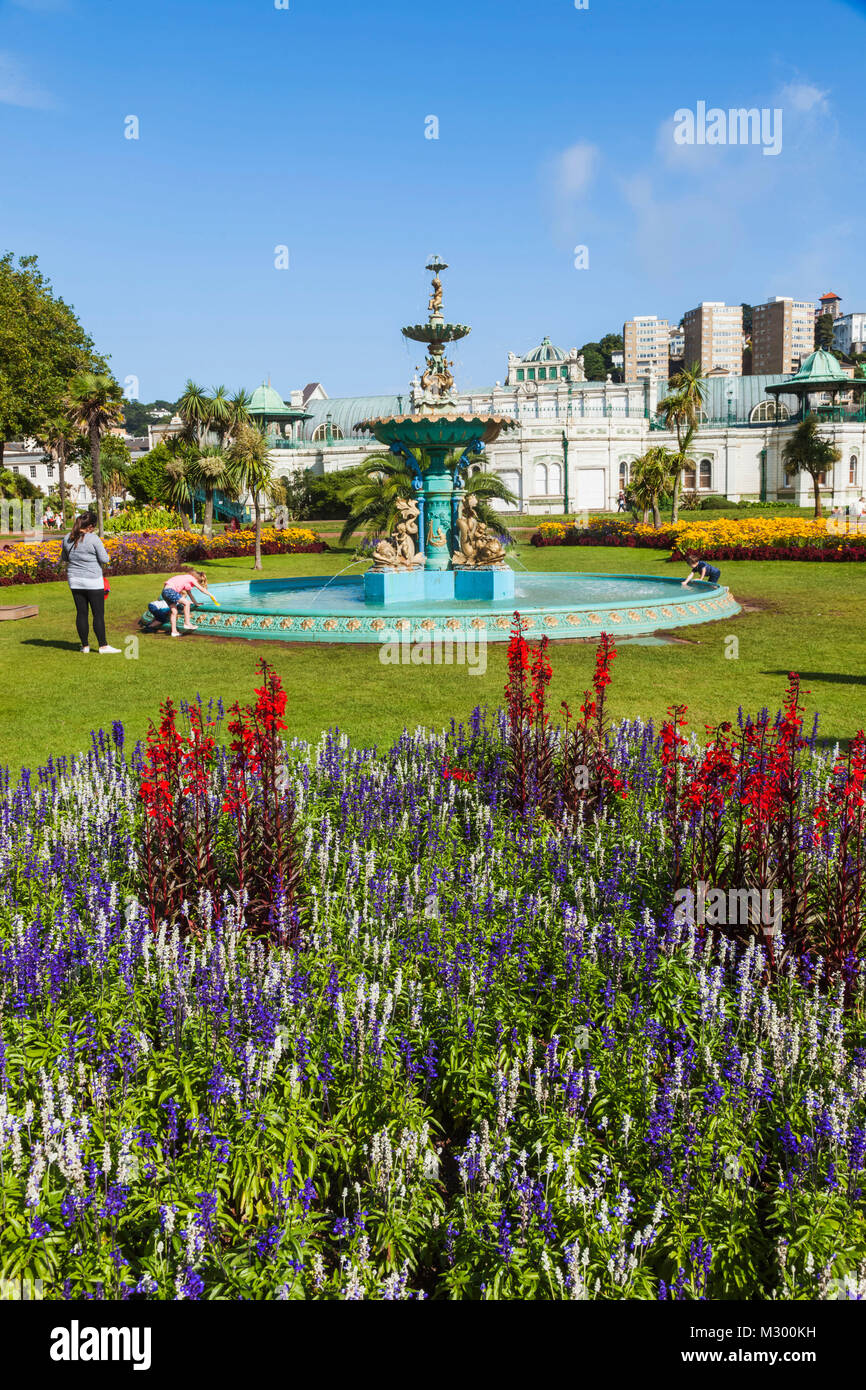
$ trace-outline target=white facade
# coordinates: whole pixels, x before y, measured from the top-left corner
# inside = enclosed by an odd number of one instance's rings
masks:
[[[866,313],[860,313],[852,312],[838,317],[834,323],[834,347],[847,355],[866,352]]]
[[[632,461],[652,444],[675,446],[675,436],[656,428],[660,384],[651,379],[640,383],[587,382],[498,386],[487,392],[457,395],[460,410],[505,415],[518,420],[518,429],[504,432],[486,451],[487,467],[499,474],[518,498],[516,511],[533,514],[561,514],[566,508],[566,457],[567,461],[567,511],[615,509],[618,492],[628,482]],[[788,480],[782,465],[782,450],[795,425],[776,422],[774,399],[765,395],[764,384],[780,378],[720,377],[709,383],[709,410],[696,438],[694,477],[685,477],[685,485],[701,494],[718,493],[732,500],[783,500],[809,508],[813,502],[812,479],[804,473]],[[355,423],[382,411],[381,397],[372,411],[365,402],[331,399],[326,404],[342,427],[343,438],[329,445],[310,437],[302,444],[273,450],[270,457],[276,477],[310,469],[318,475],[349,468],[383,449],[372,438],[353,441],[350,420],[353,411]],[[866,421],[825,424],[822,429],[844,454],[823,492],[826,503],[845,506],[863,491],[865,482]],[[780,402],[779,419],[786,422],[797,401]],[[307,424],[310,436],[318,429],[315,418]]]

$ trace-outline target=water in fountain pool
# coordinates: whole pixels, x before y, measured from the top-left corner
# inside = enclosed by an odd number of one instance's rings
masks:
[[[514,599],[486,601],[432,600],[397,605],[401,613],[434,615],[438,612],[510,612],[524,605],[528,608],[586,607],[649,602],[663,603],[682,602],[690,595],[678,579],[661,579],[649,576],[627,576],[557,573],[538,574],[520,573],[516,575]],[[388,611],[388,606],[365,603],[362,577],[351,576],[334,580],[324,588],[322,578],[295,580],[267,580],[213,586],[223,609],[247,613],[274,613],[347,615]],[[696,583],[691,590],[691,598],[718,592],[717,586]]]

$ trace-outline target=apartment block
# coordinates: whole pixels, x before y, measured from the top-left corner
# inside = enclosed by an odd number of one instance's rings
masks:
[[[684,357],[687,368],[699,361],[705,374],[713,371],[740,375],[742,368],[743,321],[741,305],[729,306],[719,301],[704,301],[699,306],[686,312],[683,317]]]
[[[815,308],[814,302],[796,301],[789,297],[776,296],[763,304],[754,306],[752,324],[752,368],[754,375],[795,373],[801,362],[814,350]]]
[[[624,352],[624,378],[626,382],[652,378],[666,381],[669,371],[669,358],[668,347],[670,326],[668,320],[653,315],[635,316],[623,325]]]
[[[838,316],[834,323],[834,347],[847,355],[858,354],[866,352],[866,313],[859,313],[853,312]]]

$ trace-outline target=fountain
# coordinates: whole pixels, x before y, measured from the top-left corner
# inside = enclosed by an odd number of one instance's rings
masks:
[[[504,547],[479,518],[468,467],[502,432],[516,427],[512,417],[461,411],[445,349],[471,332],[467,325],[447,323],[442,312],[444,262],[435,256],[426,267],[433,275],[427,322],[402,328],[406,338],[426,345],[426,364],[411,414],[372,418],[354,427],[372,435],[404,462],[412,476],[415,496],[398,500],[394,533],[376,544],[372,567],[362,575],[307,579],[263,580],[212,586],[221,607],[197,612],[196,627],[221,634],[294,641],[379,642],[395,639],[428,641],[432,638],[507,640],[513,611],[519,609],[529,636],[592,637],[604,631],[632,635],[729,616],[740,610],[727,588],[696,581],[685,594],[678,580],[642,576],[523,572],[518,579],[507,563]]]

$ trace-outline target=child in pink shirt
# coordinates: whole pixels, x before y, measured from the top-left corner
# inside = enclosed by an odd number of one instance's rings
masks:
[[[193,632],[197,630],[190,622],[190,613],[192,604],[191,591],[196,588],[210,597],[205,573],[191,569],[172,576],[165,584],[161,595],[170,607],[171,636],[176,637],[180,635],[177,629],[177,616],[179,607],[183,609],[184,617],[184,630]]]

